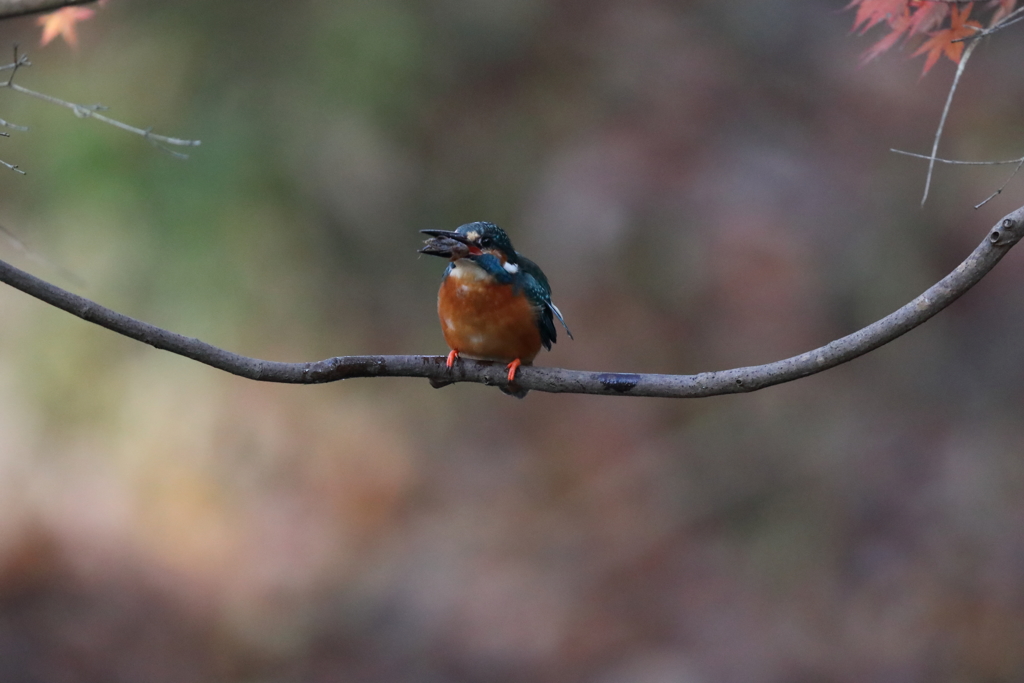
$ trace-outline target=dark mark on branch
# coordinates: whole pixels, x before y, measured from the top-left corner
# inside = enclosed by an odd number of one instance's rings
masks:
[[[636,374],[605,373],[598,375],[598,379],[604,388],[620,393],[624,393],[629,391],[636,387],[640,380],[640,375]]]

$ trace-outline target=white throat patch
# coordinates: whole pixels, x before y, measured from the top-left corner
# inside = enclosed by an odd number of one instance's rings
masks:
[[[448,276],[460,280],[481,280],[485,279],[489,276],[480,266],[470,259],[459,259],[454,262],[454,267]]]

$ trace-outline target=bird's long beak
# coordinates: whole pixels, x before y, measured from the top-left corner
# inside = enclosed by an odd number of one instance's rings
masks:
[[[431,236],[431,239],[426,240],[425,245],[418,252],[448,258],[455,260],[473,255],[479,255],[481,252],[479,248],[473,245],[465,235],[454,231],[434,230],[421,230],[420,232]]]
[[[468,238],[464,235],[455,231],[433,230],[427,229],[429,230],[420,230],[421,233],[429,235],[436,238],[448,238],[462,243],[468,245],[470,244]]]

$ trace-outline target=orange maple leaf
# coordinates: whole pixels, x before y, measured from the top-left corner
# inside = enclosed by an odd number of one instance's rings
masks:
[[[59,34],[70,47],[77,48],[77,42],[76,26],[78,22],[91,18],[96,13],[92,9],[77,7],[66,7],[42,16],[37,19],[37,24],[43,27],[41,46],[45,46]]]
[[[857,5],[857,12],[854,24],[854,31],[859,29],[862,34],[880,22],[887,21],[890,25],[905,13],[910,0],[852,0],[846,9]]]
[[[907,32],[908,36],[926,32],[941,24],[949,11],[950,5],[942,2],[926,1],[917,0],[917,2],[912,2],[916,7]]]
[[[977,29],[983,28],[978,22],[967,21],[974,3],[968,3],[960,10],[953,5],[950,14],[950,27],[932,32],[929,37],[912,55],[916,56],[928,51],[928,54],[923,71],[924,75],[932,68],[939,58],[944,54],[954,63],[958,64],[964,49],[964,43],[954,41],[974,35]]]

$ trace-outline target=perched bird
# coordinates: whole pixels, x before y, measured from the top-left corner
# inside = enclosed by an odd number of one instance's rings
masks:
[[[530,365],[542,346],[549,350],[557,338],[554,317],[562,324],[571,339],[571,334],[558,308],[551,300],[551,290],[547,278],[538,265],[515,251],[507,234],[495,224],[487,222],[472,222],[453,231],[421,230],[431,237],[419,252],[449,258],[438,295],[438,312],[444,337],[451,350],[446,361],[450,369],[458,357],[507,362],[509,384],[513,383],[520,365]]]

